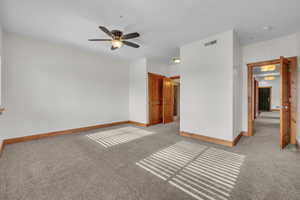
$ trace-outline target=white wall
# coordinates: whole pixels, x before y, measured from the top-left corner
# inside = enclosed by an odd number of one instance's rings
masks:
[[[2,65],[3,49],[2,34],[3,30],[2,32],[2,27],[0,23],[0,108],[2,108],[2,97],[3,99],[2,90]],[[0,133],[0,147],[2,144],[3,137]],[[2,117],[1,115],[0,113],[0,117]]]
[[[146,58],[142,58],[131,63],[130,68],[130,82],[129,99],[130,121],[134,121],[147,124],[148,122],[148,81],[147,66],[147,62]]]
[[[208,38],[185,45],[181,49],[180,55],[182,62],[180,66],[181,78],[181,89],[180,110],[181,114],[180,127],[181,131],[184,131],[216,138],[232,141],[234,136],[233,131],[233,126],[234,122],[233,115],[233,92],[234,44],[234,31],[229,31]],[[212,46],[205,47],[203,43],[217,39],[217,44]]]
[[[165,76],[169,76],[169,66],[163,62],[151,59],[146,59],[147,67],[147,72],[149,72],[162,75]]]
[[[280,93],[281,95],[280,86],[280,76],[275,76],[275,79],[273,80],[259,80],[259,86],[262,87],[270,86],[272,87],[271,98],[271,109],[279,109],[280,107]]]
[[[242,67],[243,73],[243,127],[242,127],[244,131],[247,131],[247,93],[247,63],[262,61],[268,60],[277,59],[281,56],[290,57],[299,55],[297,49],[297,34],[293,34],[287,36],[267,41],[257,43],[242,47],[243,57],[243,63]],[[300,111],[299,97],[298,99],[298,114]],[[298,80],[298,87],[298,91],[300,91],[300,85]],[[299,114],[297,119],[299,122]],[[298,131],[300,128],[298,124]],[[298,79],[299,80],[299,75],[298,74]]]
[[[1,24],[0,25],[0,108],[2,108],[2,100],[3,96],[2,93],[2,67],[3,51],[3,32]]]
[[[6,109],[5,113],[0,118],[0,133],[3,138],[9,138],[48,132],[88,126],[119,121],[124,121],[129,119],[129,64],[124,61],[115,59],[113,60],[98,54],[83,51],[69,47],[12,34],[4,33],[4,68],[5,80],[4,105]]]
[[[172,64],[168,66],[168,74],[170,77],[175,76],[180,76],[180,64]]]
[[[242,72],[241,65],[242,59],[240,42],[237,34],[234,31],[233,49],[234,53],[233,54],[233,138],[236,138],[240,133],[242,129],[242,112],[241,114],[242,106]]]
[[[298,55],[297,53],[298,59],[298,83],[297,87],[298,85],[297,102],[297,110],[298,108],[297,117],[297,125],[298,123],[297,130],[297,140],[300,145],[300,30],[297,34],[297,47]]]

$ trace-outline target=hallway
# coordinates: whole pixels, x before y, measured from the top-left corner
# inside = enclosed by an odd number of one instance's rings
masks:
[[[280,112],[278,111],[273,111],[271,112],[261,112],[257,119],[254,122],[254,137],[255,137],[259,138],[260,142],[264,143],[266,145],[275,146],[279,148],[280,125]]]

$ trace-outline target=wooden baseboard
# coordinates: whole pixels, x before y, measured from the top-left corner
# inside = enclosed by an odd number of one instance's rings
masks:
[[[248,136],[248,132],[244,131],[241,132],[242,136]]]
[[[271,109],[271,111],[280,111],[280,109]]]
[[[116,122],[91,126],[79,128],[65,130],[61,131],[57,131],[48,133],[33,135],[15,138],[5,139],[3,142],[3,146],[9,144],[17,143],[22,142],[39,139],[55,136],[62,135],[77,133],[92,130],[107,127],[118,125],[125,124],[129,123],[129,121],[123,121],[119,122]]]
[[[149,125],[150,124],[146,124],[134,121],[130,121],[127,123],[134,125],[144,127],[148,127]]]
[[[185,132],[181,131],[180,134],[181,136],[190,137],[196,139],[203,140],[201,141],[209,142],[217,144],[219,144],[231,147],[233,146],[233,142],[232,141],[222,140],[224,139],[219,139],[211,137],[201,135]]]
[[[233,146],[237,145],[237,144],[241,138],[244,134],[244,132],[240,132],[240,134],[235,138],[233,142]]]
[[[209,142],[226,146],[231,147],[235,146],[239,141],[242,136],[243,136],[243,132],[240,133],[234,140],[235,141],[231,141],[215,138],[201,135],[185,132],[181,131],[180,134],[181,136],[190,137],[196,139],[203,140],[201,141]]]

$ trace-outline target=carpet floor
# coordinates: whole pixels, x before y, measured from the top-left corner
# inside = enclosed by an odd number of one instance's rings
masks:
[[[0,159],[0,199],[7,200],[121,200],[187,200],[200,199],[219,200],[300,200],[300,154],[292,146],[282,151],[279,147],[279,119],[277,113],[262,113],[255,123],[255,133],[253,137],[242,137],[238,145],[232,148],[213,144],[179,136],[178,133],[179,127],[177,123],[134,129],[135,136],[130,135],[130,131],[134,126],[124,125],[84,132],[77,134],[60,136],[15,144],[7,145]],[[136,134],[140,130],[144,137],[137,137]],[[125,133],[117,133],[118,129],[128,131]],[[108,137],[101,136],[101,132]]]

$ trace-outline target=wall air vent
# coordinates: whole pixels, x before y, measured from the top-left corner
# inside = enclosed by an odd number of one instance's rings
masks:
[[[203,45],[207,47],[208,46],[215,45],[217,42],[217,40],[213,40],[213,41],[208,42]]]

